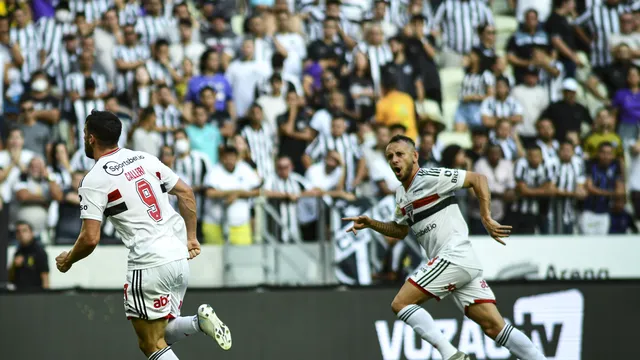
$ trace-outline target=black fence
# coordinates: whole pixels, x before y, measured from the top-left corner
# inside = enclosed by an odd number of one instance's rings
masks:
[[[200,303],[210,303],[232,330],[234,345],[230,351],[224,352],[210,339],[200,335],[185,339],[173,347],[180,359],[266,359],[271,360],[434,359],[435,352],[392,314],[390,304],[397,288],[306,288],[291,289],[196,290],[188,292],[183,308],[184,314],[193,314]],[[591,282],[536,282],[524,284],[492,283],[502,315],[531,337],[544,351],[549,360],[593,360],[638,358],[637,327],[640,322],[640,281],[595,281]],[[14,360],[65,359],[145,359],[138,349],[133,330],[123,314],[123,299],[120,291],[0,295],[0,358]],[[454,344],[477,359],[511,359],[506,349],[498,347],[481,333],[478,326],[464,318],[451,299],[425,305]]]

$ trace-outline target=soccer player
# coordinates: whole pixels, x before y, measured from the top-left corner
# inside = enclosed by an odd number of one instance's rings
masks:
[[[199,307],[197,315],[180,317],[180,310],[188,283],[189,271],[188,259],[192,259],[200,254],[200,246],[196,236],[196,205],[193,191],[171,170],[152,155],[117,147],[123,125],[114,113],[93,110],[86,119],[84,131],[85,156],[95,160],[95,164],[82,181],[79,189],[82,226],[78,239],[70,251],[61,253],[56,259],[57,268],[63,273],[68,271],[74,263],[90,255],[100,241],[100,229],[103,218],[108,216],[128,249],[128,268],[124,291],[125,313],[131,321],[137,335],[140,349],[151,360],[173,360],[178,359],[169,345],[191,334],[202,332],[215,339],[223,349],[228,350],[232,345],[230,331],[218,318],[210,305],[204,304]],[[170,206],[168,194],[177,195],[180,215]]]
[[[443,359],[454,360],[470,360],[469,356],[457,350],[444,336],[429,313],[418,304],[433,298],[439,301],[451,293],[454,299],[465,315],[480,325],[485,334],[510,351],[513,355],[522,360],[538,360],[546,358],[524,334],[504,321],[495,304],[495,296],[482,276],[482,267],[472,249],[468,236],[468,228],[456,202],[454,191],[461,188],[473,188],[480,205],[482,222],[489,234],[497,241],[504,245],[502,238],[509,236],[512,227],[500,224],[491,218],[490,207],[490,194],[486,178],[482,175],[458,169],[436,168],[419,168],[415,143],[407,136],[394,136],[387,145],[385,154],[388,162],[396,177],[403,184],[396,191],[396,211],[393,222],[382,222],[363,216],[343,219],[355,223],[349,230],[355,234],[360,230],[370,228],[386,236],[401,239],[408,235],[410,227],[430,258],[427,264],[415,271],[399,291],[391,305],[398,318],[408,324],[426,341],[439,351]]]

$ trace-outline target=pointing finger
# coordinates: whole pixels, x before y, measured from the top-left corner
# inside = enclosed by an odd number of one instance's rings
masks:
[[[493,239],[505,246],[506,246],[506,244],[500,237],[496,236],[494,236]]]
[[[354,221],[354,222],[358,220],[358,217],[348,217],[346,218],[342,218],[343,221]]]

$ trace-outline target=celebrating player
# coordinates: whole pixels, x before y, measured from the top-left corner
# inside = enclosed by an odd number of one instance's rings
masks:
[[[123,124],[113,113],[93,110],[86,119],[84,131],[84,145],[86,156],[97,162],[84,178],[79,189],[82,226],[78,239],[70,251],[61,253],[56,259],[58,270],[67,273],[74,263],[90,255],[98,244],[103,216],[108,216],[129,251],[127,276],[124,288],[125,312],[136,332],[140,349],[151,360],[171,360],[178,359],[169,345],[191,334],[202,332],[214,338],[223,349],[228,350],[232,345],[230,331],[217,317],[211,306],[204,304],[199,307],[197,315],[180,317],[180,309],[188,285],[189,271],[188,259],[192,259],[200,254],[200,246],[196,236],[196,205],[193,191],[177,175],[154,156],[141,152],[117,148]],[[167,193],[177,195],[180,215],[170,205]]]
[[[450,293],[465,315],[480,325],[484,333],[521,360],[538,360],[546,358],[524,334],[504,321],[495,304],[495,296],[482,276],[482,268],[472,249],[468,236],[468,227],[457,205],[454,191],[461,188],[472,188],[479,201],[483,224],[490,235],[504,246],[503,238],[510,236],[511,227],[500,224],[490,217],[490,195],[486,178],[482,175],[457,169],[435,168],[420,168],[414,141],[407,137],[399,135],[392,138],[386,148],[386,158],[397,178],[403,185],[396,190],[396,212],[393,222],[380,222],[365,216],[344,219],[355,223],[349,230],[356,234],[358,230],[369,228],[386,236],[401,239],[405,237],[411,228],[430,258],[429,262],[414,272],[397,294],[391,305],[398,318],[408,324],[424,339],[440,352],[443,359],[456,360],[469,360],[469,356],[457,350],[444,336],[429,313],[418,304],[433,298],[439,301]]]

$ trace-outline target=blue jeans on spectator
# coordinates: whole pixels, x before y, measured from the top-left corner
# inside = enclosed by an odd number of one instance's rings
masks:
[[[635,143],[638,139],[640,135],[640,124],[620,123],[618,126],[618,134],[623,142],[623,146],[627,147],[628,146]]]
[[[456,123],[466,123],[469,129],[482,128],[482,123],[480,111],[481,103],[477,102],[460,102],[454,117]]]

